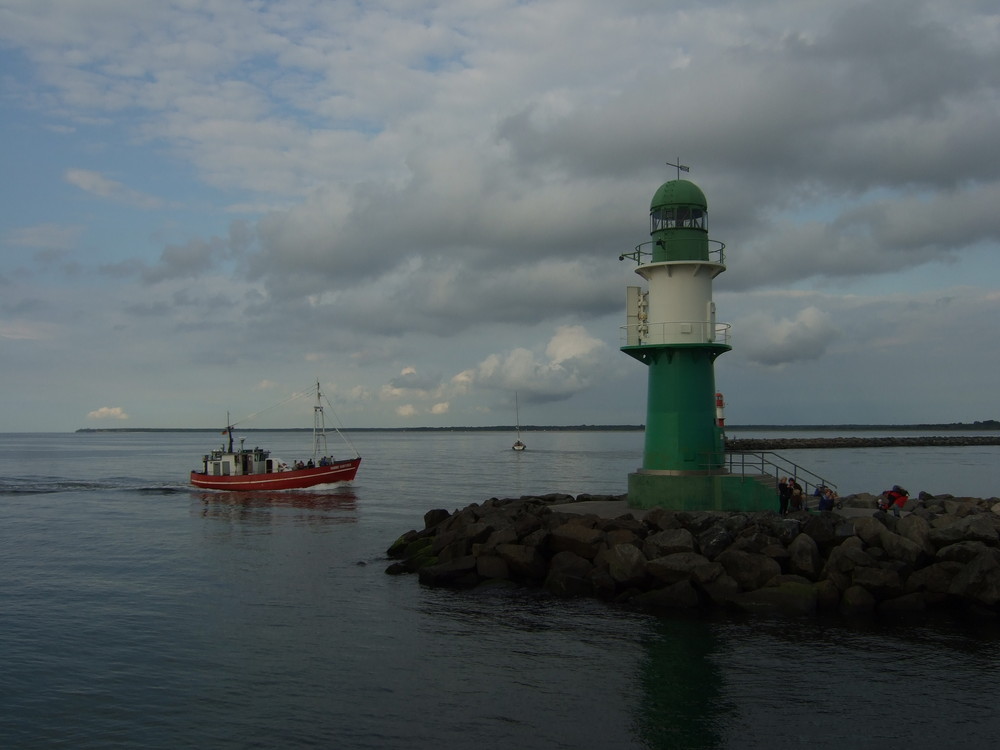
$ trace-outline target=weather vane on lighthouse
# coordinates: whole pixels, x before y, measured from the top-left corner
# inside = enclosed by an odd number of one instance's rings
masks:
[[[680,179],[680,172],[688,172],[690,171],[689,167],[680,163],[680,159],[678,156],[676,159],[676,163],[667,162],[666,165],[676,167],[677,171],[677,179]]]

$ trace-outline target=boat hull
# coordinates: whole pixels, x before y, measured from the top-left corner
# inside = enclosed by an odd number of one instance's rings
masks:
[[[329,466],[322,466],[278,472],[240,475],[213,476],[202,472],[192,471],[190,475],[190,483],[198,488],[231,491],[268,491],[292,489],[303,489],[323,484],[353,480],[358,470],[361,460],[357,458],[332,462]]]

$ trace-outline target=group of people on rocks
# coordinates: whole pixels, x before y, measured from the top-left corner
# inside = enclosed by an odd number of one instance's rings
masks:
[[[808,510],[805,504],[805,495],[802,487],[795,478],[781,477],[778,484],[779,502],[779,515],[786,515],[790,512]],[[909,496],[909,492],[898,485],[893,485],[892,489],[886,491],[880,494],[878,501],[878,509],[884,512],[891,510],[896,517],[900,517],[900,511],[904,506]],[[821,485],[816,487],[813,496],[818,498],[817,511],[832,511],[837,505],[839,499],[837,494],[832,488]]]
[[[785,515],[790,512],[807,510],[804,490],[794,477],[781,477],[778,485],[779,497],[779,515]],[[838,500],[838,495],[832,488],[821,485],[816,487],[813,496],[819,499],[817,509],[821,511],[833,510]]]

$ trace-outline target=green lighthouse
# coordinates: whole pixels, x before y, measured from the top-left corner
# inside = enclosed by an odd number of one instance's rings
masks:
[[[711,290],[714,278],[726,270],[723,243],[708,239],[706,197],[697,185],[682,178],[661,184],[650,204],[650,241],[619,257],[637,262],[636,272],[646,284],[627,288],[627,323],[624,327],[622,351],[648,366],[647,409],[643,465],[629,477],[629,505],[644,508],[754,510],[775,507],[774,490],[746,477],[727,471],[722,420],[717,417],[714,359],[730,350],[728,324],[718,323]]]

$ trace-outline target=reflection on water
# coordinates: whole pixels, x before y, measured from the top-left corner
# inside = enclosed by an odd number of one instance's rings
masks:
[[[329,525],[357,523],[358,496],[352,486],[340,486],[335,489],[324,491],[218,492],[190,492],[191,496],[201,502],[201,516],[209,518],[271,525],[289,520],[293,523],[305,523],[311,525]],[[285,513],[277,512],[282,510],[291,512]]]
[[[637,731],[645,746],[653,748],[695,748],[708,750],[723,746],[723,727],[735,706],[723,696],[723,676],[717,664],[718,639],[715,631],[700,620],[668,619],[659,623],[657,636],[647,644],[646,655],[639,676],[642,694],[637,705]]]

